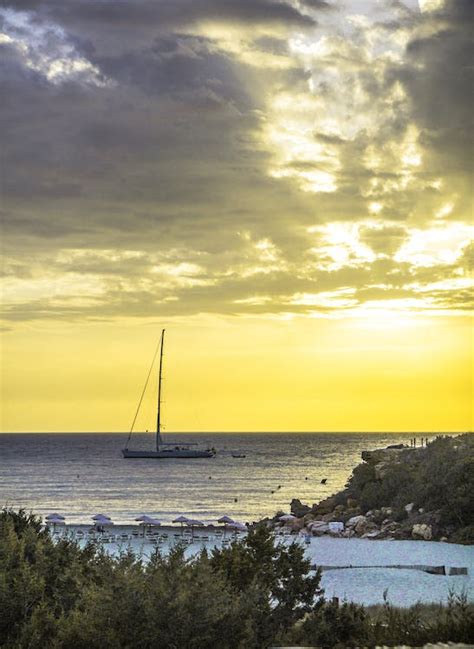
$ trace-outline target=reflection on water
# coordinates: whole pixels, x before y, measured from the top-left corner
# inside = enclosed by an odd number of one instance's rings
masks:
[[[146,513],[170,522],[178,513],[211,521],[224,513],[243,521],[251,521],[272,515],[278,510],[288,511],[291,499],[297,497],[310,505],[344,487],[353,467],[360,461],[360,451],[403,441],[408,444],[411,434],[233,434],[167,435],[167,441],[195,441],[215,447],[219,452],[213,459],[123,459],[120,452],[126,438],[123,434],[0,434],[0,505],[21,506],[42,515],[55,511],[66,515],[69,522],[87,522],[93,513],[104,512],[118,522],[129,522],[134,515]],[[153,435],[134,435],[133,447],[153,447]],[[246,454],[246,458],[233,458],[232,453]],[[327,478],[326,484],[321,484],[322,478]]]

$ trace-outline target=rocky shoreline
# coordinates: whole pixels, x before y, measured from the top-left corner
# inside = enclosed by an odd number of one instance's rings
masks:
[[[373,491],[387,489],[394,476],[402,476],[401,482],[427,468],[425,464],[433,461],[430,445],[416,448],[399,445],[371,451],[363,451],[361,455],[363,462],[355,468],[347,486],[343,491],[310,506],[295,498],[290,502],[291,517],[287,515],[281,520],[281,512],[266,523],[273,528],[286,527],[293,533],[315,536],[354,537],[375,540],[402,539],[471,543],[472,521],[449,522],[442,508],[427,509],[413,500],[403,502],[403,494],[397,494],[397,482],[389,492],[398,500],[396,507],[390,504],[367,508],[368,497],[358,498],[356,494],[362,490],[354,487],[356,479],[361,483],[361,475],[366,480],[362,487]],[[444,445],[461,457],[461,461],[473,466],[473,435],[461,435],[446,442],[441,438]],[[446,465],[445,471],[449,473],[453,466]],[[466,538],[459,534],[461,528]],[[443,489],[441,482],[438,488]]]

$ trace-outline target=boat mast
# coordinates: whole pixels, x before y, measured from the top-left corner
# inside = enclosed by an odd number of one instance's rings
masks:
[[[156,446],[158,452],[159,448],[162,441],[161,436],[161,402],[162,380],[163,353],[165,329],[163,329],[161,337],[160,356],[159,366],[158,389],[158,398],[157,421],[157,425]]]

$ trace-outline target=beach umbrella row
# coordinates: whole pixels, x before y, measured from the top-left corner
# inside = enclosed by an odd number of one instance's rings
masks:
[[[247,525],[236,521],[226,514],[216,521],[223,524],[225,529],[228,527],[236,531],[247,531]],[[206,524],[201,520],[188,518],[182,514],[172,521],[174,523],[179,523],[183,528],[183,524],[189,526],[193,532],[195,527],[202,527]],[[115,525],[109,516],[98,512],[91,517],[95,526],[111,526]],[[161,526],[161,521],[144,514],[134,519],[140,524],[144,526]],[[45,517],[46,524],[55,526],[57,524],[65,524],[65,517],[57,513],[52,513]],[[280,517],[280,520],[291,517]]]

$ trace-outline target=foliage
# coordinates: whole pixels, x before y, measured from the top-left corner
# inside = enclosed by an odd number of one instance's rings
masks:
[[[320,576],[319,571],[309,576],[310,561],[304,558],[304,549],[295,544],[288,546],[276,545],[265,527],[259,526],[240,543],[235,543],[231,547],[213,551],[210,561],[212,567],[218,574],[222,575],[238,594],[251,593],[252,605],[251,613],[255,630],[255,647],[264,646],[291,626],[313,608],[316,596],[323,594],[319,588]]]
[[[295,626],[288,634],[286,640],[293,644],[308,645],[322,647],[337,647],[366,646],[371,636],[370,621],[364,608],[355,604],[345,602],[340,604],[335,601],[325,602],[321,600],[311,613],[307,616],[301,624]]]
[[[474,612],[466,597],[452,596],[448,607],[440,607],[430,619],[424,616],[422,607],[396,610],[387,604],[373,612],[355,604],[327,602],[321,597],[319,573],[312,573],[300,547],[276,545],[266,528],[258,528],[243,541],[224,549],[186,559],[183,548],[177,547],[165,556],[156,551],[146,563],[129,552],[113,558],[92,543],[81,549],[72,541],[54,541],[42,529],[39,519],[25,513],[4,509],[0,516],[0,646],[10,649],[216,649],[260,649],[293,643],[325,647],[392,645],[439,641],[472,641]]]

